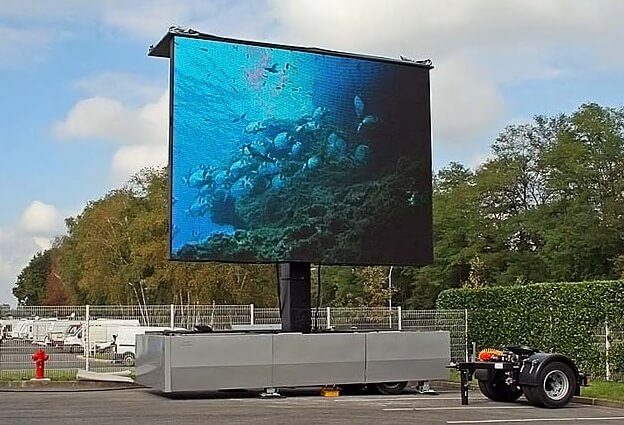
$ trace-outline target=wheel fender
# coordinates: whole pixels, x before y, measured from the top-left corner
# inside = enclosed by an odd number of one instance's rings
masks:
[[[554,361],[558,361],[565,364],[570,367],[573,372],[575,377],[579,376],[578,369],[573,361],[564,355],[552,353],[536,353],[524,360],[519,373],[518,383],[522,386],[536,386],[540,385],[539,379],[540,377],[540,373],[546,365]]]

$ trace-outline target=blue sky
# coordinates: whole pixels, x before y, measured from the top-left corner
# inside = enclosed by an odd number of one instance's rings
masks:
[[[533,115],[573,111],[582,103],[589,101],[622,108],[624,100],[624,59],[617,40],[624,39],[624,2],[609,0],[590,2],[583,0],[391,0],[194,0],[164,1],[0,0],[0,122],[2,126],[0,169],[0,302],[16,303],[10,292],[18,274],[35,252],[48,246],[53,237],[64,232],[63,218],[79,213],[87,201],[99,198],[144,166],[166,163],[168,61],[146,57],[148,46],[156,42],[172,24],[220,35],[394,57],[431,58],[436,68],[431,72],[434,164],[437,169],[454,160],[474,167],[487,158],[491,142],[505,125],[529,121]]]

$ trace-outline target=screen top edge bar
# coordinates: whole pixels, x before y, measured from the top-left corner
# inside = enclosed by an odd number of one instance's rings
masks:
[[[218,36],[211,34],[203,33],[190,29],[186,30],[176,27],[171,27],[159,42],[149,48],[148,56],[166,58],[170,58],[170,44],[174,36],[178,36],[197,39],[255,46],[260,47],[275,48],[298,51],[315,54],[319,54],[375,61],[403,65],[413,66],[429,70],[433,68],[431,60],[427,59],[421,61],[417,61],[409,59],[395,59],[386,57],[338,51],[313,47],[298,46],[257,41],[232,38]]]

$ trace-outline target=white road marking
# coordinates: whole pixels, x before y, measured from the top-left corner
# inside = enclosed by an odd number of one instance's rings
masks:
[[[332,401],[336,402],[340,402],[351,401],[355,402],[360,401],[390,402],[411,401],[434,401],[438,400],[443,401],[459,401],[462,399],[459,397],[446,397],[430,396],[412,397],[394,398],[390,398],[362,397],[358,398],[349,396],[351,397],[336,398]],[[471,397],[471,400],[486,400],[486,397]]]
[[[532,409],[532,406],[477,406],[473,407],[459,406],[453,407],[423,407],[401,408],[387,408],[382,411],[421,411],[444,410],[471,410],[494,409]]]
[[[538,418],[516,419],[485,420],[470,420],[448,421],[445,423],[450,424],[486,424],[509,423],[545,422],[579,422],[584,423],[587,421],[624,420],[624,416],[617,417],[595,417],[573,418]]]

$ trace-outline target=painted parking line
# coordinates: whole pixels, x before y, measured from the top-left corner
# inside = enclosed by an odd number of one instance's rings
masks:
[[[535,409],[531,406],[476,406],[472,407],[460,406],[456,406],[452,407],[423,407],[401,408],[386,408],[382,411],[426,411],[449,410],[482,410],[489,409],[487,410],[496,409]]]
[[[337,398],[332,401],[337,402],[360,402],[364,401],[387,402],[416,401],[461,401],[461,397],[447,397],[429,396],[411,397],[389,398],[363,397],[357,397],[347,396],[349,397]],[[484,397],[471,397],[471,400],[488,400]]]
[[[624,420],[624,416],[619,416],[617,417],[589,417],[567,418],[537,418],[515,419],[484,420],[467,420],[447,421],[446,424],[488,424],[519,423],[542,422],[577,422],[584,423],[590,421]]]

